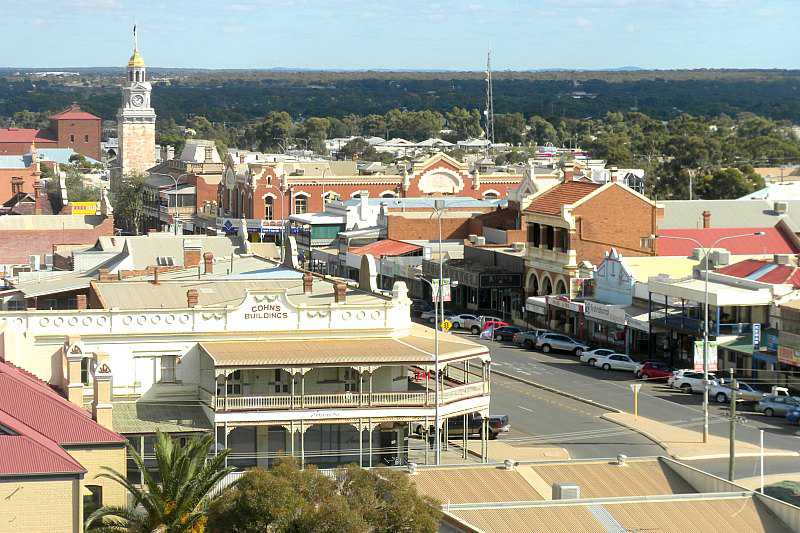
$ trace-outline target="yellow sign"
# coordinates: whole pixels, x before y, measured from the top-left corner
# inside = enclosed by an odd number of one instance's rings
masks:
[[[444,332],[448,332],[452,327],[452,323],[448,320],[445,320],[440,323],[441,330]]]
[[[71,208],[71,213],[74,215],[93,215],[97,214],[100,210],[100,202],[70,202]]]

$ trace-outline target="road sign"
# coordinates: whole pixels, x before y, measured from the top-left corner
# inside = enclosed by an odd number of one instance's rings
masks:
[[[752,341],[754,350],[759,350],[760,346],[761,334],[761,324],[755,322],[752,326]]]
[[[448,320],[443,320],[440,324],[441,330],[444,332],[448,332],[452,327],[452,323]]]
[[[635,393],[638,393],[641,388],[642,384],[638,383],[634,384],[630,384],[630,386],[631,390]]]
[[[638,395],[642,385],[639,383],[634,384],[630,384],[630,387],[634,394],[634,417],[638,419]]]

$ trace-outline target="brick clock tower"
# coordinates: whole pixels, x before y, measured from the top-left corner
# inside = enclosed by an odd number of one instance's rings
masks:
[[[155,165],[155,127],[156,115],[154,110],[151,106],[151,85],[146,79],[146,70],[144,61],[139,52],[136,43],[134,28],[134,49],[127,65],[127,79],[122,91],[122,105],[117,114],[119,152],[117,159],[118,165],[117,174],[128,175],[132,173],[143,173]]]

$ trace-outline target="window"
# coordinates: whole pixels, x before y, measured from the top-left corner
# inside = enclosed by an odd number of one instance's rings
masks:
[[[96,485],[85,485],[85,488],[90,494],[84,494],[83,498],[84,514],[84,520],[95,511],[102,506],[102,486]]]
[[[358,388],[358,375],[355,369],[349,368],[344,368],[344,388],[346,392],[357,392]]]
[[[90,384],[91,361],[93,361],[89,358],[83,358],[81,361],[80,379],[82,384],[85,386]]]
[[[166,383],[174,383],[176,380],[176,370],[177,356],[173,355],[161,355],[161,382]]]
[[[295,214],[302,214],[308,212],[308,197],[305,195],[297,195],[294,200],[294,210]]]
[[[75,142],[75,136],[74,134],[70,134],[70,142],[73,143]]]
[[[84,142],[87,143],[89,142],[89,135],[84,135]]]
[[[642,237],[644,238],[640,238],[640,248],[648,250],[651,250],[653,246],[653,239],[650,237]]]
[[[492,191],[488,191],[483,194],[484,199],[491,200],[496,199],[499,197],[497,192]]]
[[[264,200],[265,205],[264,216],[265,220],[273,220],[273,199],[271,196],[267,196]]]
[[[534,247],[539,247],[541,243],[541,227],[539,223],[535,223],[528,226],[528,242],[532,242]]]

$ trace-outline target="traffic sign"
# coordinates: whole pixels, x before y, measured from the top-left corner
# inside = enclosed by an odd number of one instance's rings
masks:
[[[443,332],[448,332],[452,327],[452,323],[448,320],[444,320],[440,323],[440,327]]]

